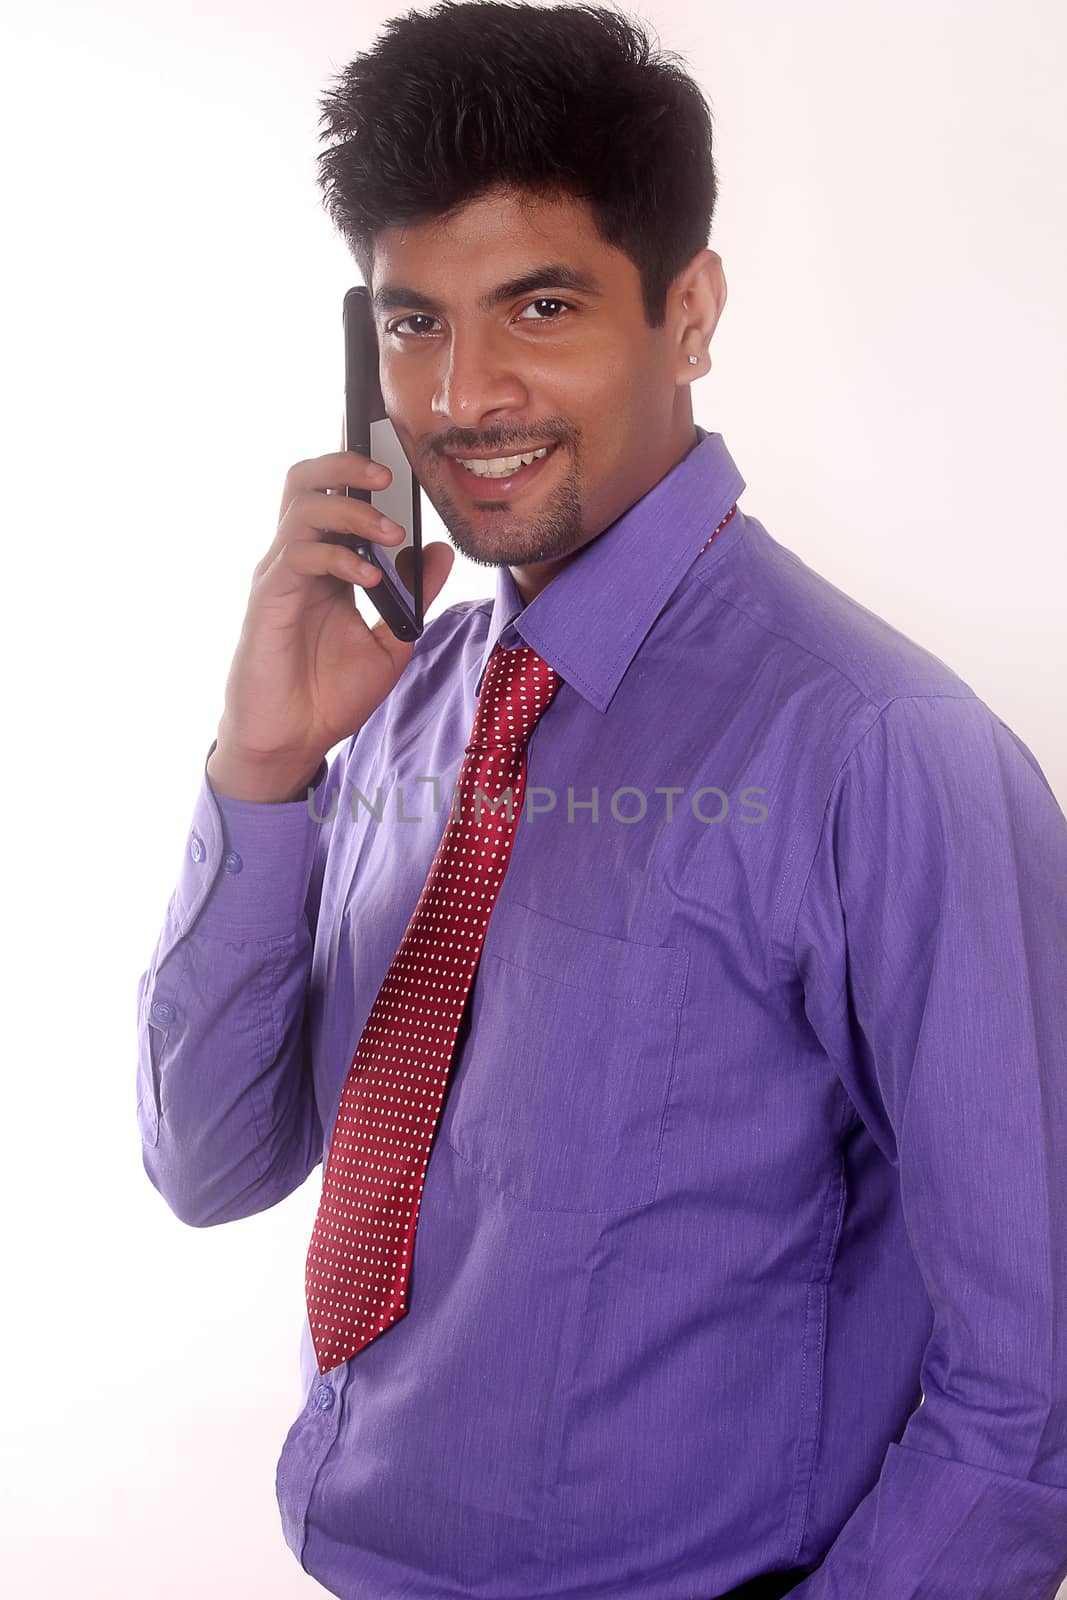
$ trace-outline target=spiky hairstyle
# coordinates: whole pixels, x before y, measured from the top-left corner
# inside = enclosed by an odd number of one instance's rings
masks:
[[[317,158],[324,207],[370,285],[375,235],[385,228],[447,217],[498,186],[534,198],[570,197],[586,202],[601,238],[630,257],[639,273],[646,324],[663,327],[667,291],[679,271],[707,244],[717,193],[710,108],[673,52],[654,51],[640,23],[598,5],[540,5],[497,0],[443,1],[426,12],[412,11],[387,21],[373,49],[351,60],[320,100],[323,149]]]

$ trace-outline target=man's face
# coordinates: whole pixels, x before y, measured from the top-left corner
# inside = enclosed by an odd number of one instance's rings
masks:
[[[508,565],[525,602],[534,596],[576,552],[608,527],[688,453],[696,442],[690,400],[694,323],[709,334],[726,293],[719,258],[707,250],[693,261],[701,270],[671,291],[665,328],[652,330],[645,325],[638,271],[627,256],[598,239],[585,203],[568,199],[542,201],[500,190],[471,203],[451,219],[385,229],[376,238],[372,278],[383,400],[407,457],[457,548],[479,565]],[[502,494],[450,458],[453,452],[485,458],[522,454],[547,444],[554,448],[529,476]],[[528,286],[489,303],[499,285],[530,276]],[[558,269],[583,275],[589,287],[573,289]]]

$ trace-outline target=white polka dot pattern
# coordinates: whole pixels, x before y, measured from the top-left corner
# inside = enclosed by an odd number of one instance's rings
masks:
[[[730,520],[737,509],[737,503],[735,502],[728,511],[722,520],[702,547],[699,554],[702,554],[710,545]]]
[[[527,645],[505,650],[499,643],[489,659],[450,815],[417,904],[370,1013],[344,1085],[324,1173],[323,1188],[306,1263],[305,1288],[312,1339],[322,1375],[349,1359],[407,1313],[407,1290],[424,1178],[465,1004],[477,968],[490,914],[507,866],[523,802],[528,735],[564,680]]]

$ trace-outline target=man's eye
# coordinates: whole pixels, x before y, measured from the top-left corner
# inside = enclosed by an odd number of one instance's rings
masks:
[[[541,297],[528,304],[539,306],[548,305],[565,306],[566,303],[551,297]],[[537,318],[531,320],[559,320],[554,317],[549,319]]]
[[[387,325],[386,331],[390,333],[394,333],[402,327],[404,323],[408,323],[416,321],[421,321],[426,322],[436,320],[422,314],[413,314],[409,316]]]
[[[396,333],[403,328],[405,323],[426,322],[433,322],[437,320],[424,314],[415,313],[386,325],[386,333]],[[541,297],[528,303],[524,310],[528,309],[532,306],[540,306],[551,305],[572,309],[569,304],[554,297]],[[559,320],[557,316],[547,317],[538,316],[533,318],[520,318],[520,320],[543,321],[552,321]],[[410,333],[408,337],[419,337],[419,333]]]

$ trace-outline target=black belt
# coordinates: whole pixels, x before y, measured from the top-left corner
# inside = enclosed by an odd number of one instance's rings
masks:
[[[813,1565],[765,1573],[754,1578],[718,1597],[717,1600],[780,1600],[816,1569]]]

